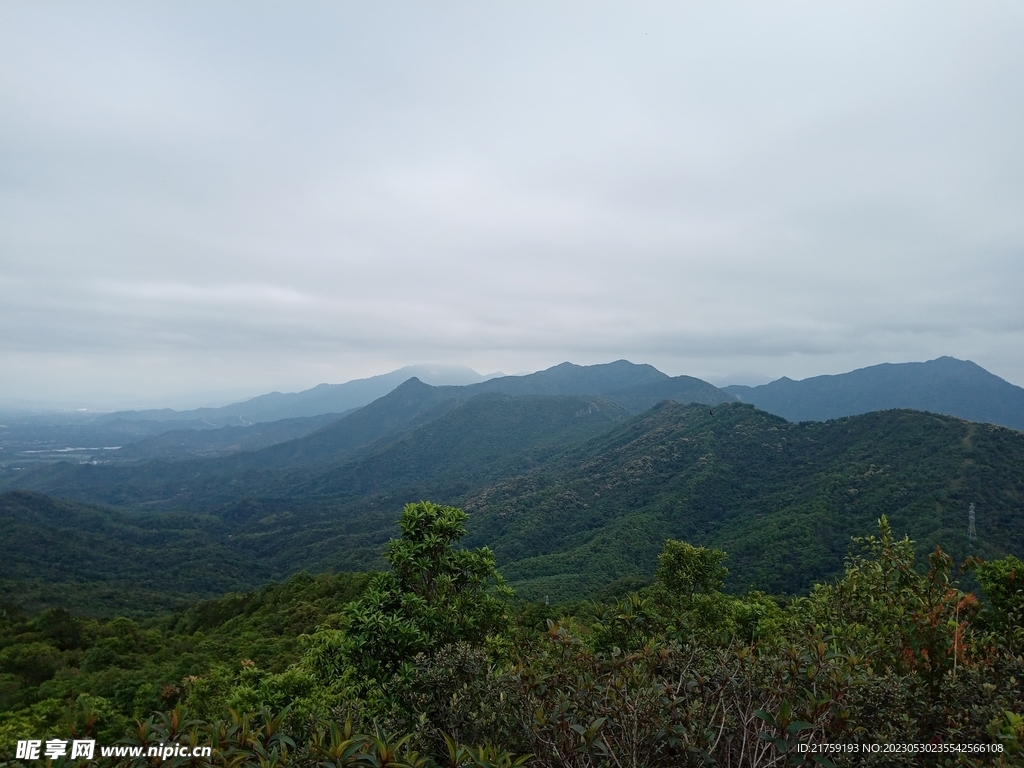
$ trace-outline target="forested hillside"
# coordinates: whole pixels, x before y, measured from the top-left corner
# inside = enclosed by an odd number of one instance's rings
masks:
[[[217,528],[206,532],[206,545],[229,547],[233,557],[260,564],[251,570],[255,579],[285,575],[303,568],[352,570],[380,565],[381,548],[392,532],[395,504],[433,496],[452,499],[505,477],[525,472],[553,458],[563,446],[580,443],[607,430],[628,416],[620,406],[596,398],[479,396],[410,432],[379,442],[373,451],[333,466],[306,469],[284,468],[272,471],[248,467],[239,459],[154,462],[136,466],[59,465],[34,473],[35,485],[61,497],[116,506],[122,511],[88,509],[90,515],[107,515],[106,546],[122,552],[135,569],[146,569],[150,561],[139,555],[136,529],[182,523],[181,536],[191,531],[181,518],[181,509]],[[24,530],[23,540],[30,543],[33,537],[72,536],[77,516],[69,514],[58,533],[54,519],[19,513],[14,505],[9,514]],[[40,549],[32,549],[34,570],[21,577],[49,581],[55,575]],[[199,580],[208,564],[202,557],[191,558],[186,551],[176,562],[185,568],[191,562]],[[21,541],[0,538],[0,563]],[[170,594],[193,594],[186,586],[166,576]],[[222,588],[250,587],[255,582],[242,580]],[[88,562],[91,553],[86,547],[78,555]],[[160,569],[154,568],[149,575],[161,579]],[[169,548],[177,540],[173,535],[166,541]],[[75,512],[81,505],[62,505]]]
[[[57,605],[86,615],[149,615],[185,604],[185,600],[216,596],[228,591],[251,589],[278,575],[265,564],[253,560],[230,544],[231,528],[221,517],[179,512],[131,514],[87,504],[63,502],[41,495],[23,492],[0,493],[0,588],[3,600],[33,610]]]
[[[302,568],[355,570],[381,566],[381,549],[392,532],[394,508],[425,497],[467,506],[471,543],[491,545],[508,580],[524,597],[561,599],[593,593],[617,581],[649,577],[663,540],[672,537],[725,549],[730,555],[729,588],[757,587],[775,593],[795,593],[838,572],[850,538],[884,514],[917,540],[922,553],[939,544],[958,557],[1024,555],[1024,433],[913,411],[885,411],[823,423],[793,424],[744,404],[684,405],[668,402],[631,419],[622,407],[600,398],[482,396],[453,404],[419,382],[407,385],[411,415],[440,406],[444,415],[354,450],[335,464],[266,468],[238,459],[134,466],[55,466],[26,476],[26,486],[57,496],[112,505],[134,512],[176,510],[219,522],[231,530],[226,546],[267,573],[282,576]],[[977,504],[978,543],[967,544],[967,508]]]
[[[784,602],[755,591],[737,597],[722,593],[726,553],[668,539],[659,552],[651,585],[609,602],[523,603],[503,583],[490,550],[462,548],[466,519],[462,510],[425,503],[406,505],[386,552],[386,573],[300,575],[251,593],[228,595],[142,622],[81,618],[61,609],[34,613],[0,602],[0,761],[18,767],[36,764],[35,756],[13,754],[31,739],[59,750],[72,739],[94,741],[101,764],[145,766],[149,749],[173,751],[169,764],[205,768],[410,766],[416,768],[552,768],[627,765],[648,768],[732,766],[1016,766],[1024,752],[1024,722],[1021,560],[970,561],[987,602],[960,589],[954,561],[939,549],[917,564],[912,541],[895,536],[884,516],[873,534],[856,540],[839,578]]]
[[[666,403],[579,448],[555,465],[467,496],[464,503],[473,516],[471,541],[492,545],[508,579],[523,595],[563,597],[588,591],[622,576],[651,573],[649,564],[667,536],[718,547],[730,553],[730,584],[737,589],[751,584],[774,593],[795,592],[837,572],[850,537],[883,514],[916,539],[923,553],[939,544],[959,557],[1024,552],[1024,435],[1013,430],[911,411],[886,411],[824,423],[793,424],[743,404],[724,405],[713,408]],[[967,546],[967,509],[971,502],[977,504],[979,541]]]

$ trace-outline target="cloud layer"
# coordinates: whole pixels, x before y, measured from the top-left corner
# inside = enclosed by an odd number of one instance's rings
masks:
[[[1024,13],[1019,4],[775,4],[407,3],[16,5],[0,11],[0,398],[183,405],[195,393],[249,394],[340,381],[422,361],[468,364],[480,370],[532,370],[567,360],[589,364],[623,357],[714,380],[812,375],[951,353],[1024,385],[1024,143]]]

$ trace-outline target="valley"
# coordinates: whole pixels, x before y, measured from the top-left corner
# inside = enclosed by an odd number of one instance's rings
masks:
[[[50,464],[4,477],[5,487],[33,493],[32,501],[4,496],[3,510],[20,535],[5,537],[6,563],[24,562],[21,572],[5,568],[2,578],[45,583],[51,570],[16,552],[55,535],[55,516],[24,517],[19,505],[65,504],[62,534],[74,543],[82,519],[107,515],[112,546],[140,555],[123,558],[144,585],[155,576],[160,560],[144,554],[147,536],[170,535],[167,546],[186,547],[191,530],[203,531],[204,547],[182,557],[193,567],[187,580],[168,573],[162,582],[172,599],[211,595],[304,571],[380,569],[383,544],[394,534],[395,510],[422,498],[463,507],[470,513],[468,543],[491,546],[510,585],[525,599],[569,599],[652,577],[654,558],[666,537],[722,549],[729,554],[728,588],[794,594],[839,572],[853,536],[871,528],[882,514],[917,542],[920,555],[939,545],[959,559],[1024,554],[1020,506],[1024,491],[1024,432],[911,410],[884,410],[826,421],[793,423],[743,403],[704,382],[621,361],[605,366],[560,366],[531,376],[499,378],[466,386],[430,386],[414,378],[347,415],[300,417],[242,428],[166,432],[128,445],[138,460]],[[312,428],[310,433],[261,447],[258,433],[231,454],[143,457],[184,438],[240,442],[254,428],[267,440]],[[979,509],[979,541],[967,541],[966,514],[971,502]],[[74,559],[82,567],[105,556],[86,547]],[[217,563],[205,589],[198,575]],[[95,566],[93,574],[122,572]]]

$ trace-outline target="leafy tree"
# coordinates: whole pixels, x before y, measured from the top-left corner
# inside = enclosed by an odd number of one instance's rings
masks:
[[[657,582],[654,592],[667,614],[669,635],[679,640],[698,635],[708,641],[713,634],[724,635],[734,629],[733,616],[737,599],[721,593],[728,570],[719,564],[728,557],[722,550],[694,546],[688,543],[669,539],[658,557]]]
[[[402,536],[389,542],[385,557],[392,570],[377,575],[362,598],[343,610],[342,635],[339,650],[340,661],[357,676],[357,685],[384,682],[419,653],[430,653],[457,642],[479,645],[506,627],[505,598],[512,596],[496,571],[494,555],[486,548],[474,550],[458,549],[455,545],[466,533],[466,513],[459,509],[426,502],[407,504],[399,521]]]
[[[658,557],[657,579],[670,594],[685,601],[690,600],[697,593],[707,594],[721,591],[728,570],[718,564],[728,556],[720,550],[694,546],[688,543],[669,539],[665,543],[662,553]]]
[[[658,558],[657,581],[651,587],[618,600],[602,612],[593,628],[594,647],[603,651],[619,650],[629,652],[638,650],[660,635],[667,633],[672,639],[683,640],[700,635],[707,641],[709,633],[720,633],[734,628],[733,616],[740,601],[721,592],[727,570],[718,564],[727,557],[724,552],[669,539]]]
[[[896,539],[884,515],[879,522],[879,535],[854,539],[863,551],[848,558],[845,576],[833,586],[817,585],[810,598],[810,616],[846,642],[851,649],[870,657],[876,668],[899,674],[920,673],[933,687],[939,685],[942,675],[962,660],[966,622],[977,614],[977,599],[955,588],[951,578],[953,560],[938,548],[928,558],[929,570],[923,574],[916,569],[913,542],[908,538]]]
[[[978,579],[991,606],[991,610],[987,612],[989,621],[997,628],[1021,627],[1024,623],[1024,561],[1012,556],[989,562],[974,561],[974,569]]]

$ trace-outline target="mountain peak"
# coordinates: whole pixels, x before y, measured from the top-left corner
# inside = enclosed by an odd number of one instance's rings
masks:
[[[945,356],[925,362],[885,363],[840,374],[817,376],[797,381],[784,377],[768,384],[741,390],[743,401],[793,421],[821,421],[875,411],[901,408],[933,412],[980,422],[989,422],[1024,431],[1024,390],[989,372],[974,362]],[[739,395],[739,389],[725,388]]]
[[[399,385],[392,391],[397,391],[407,389],[428,388],[432,388],[431,385],[423,383],[417,376],[412,376]]]

